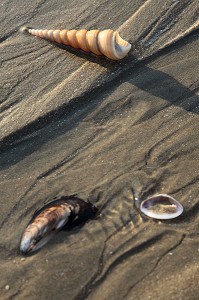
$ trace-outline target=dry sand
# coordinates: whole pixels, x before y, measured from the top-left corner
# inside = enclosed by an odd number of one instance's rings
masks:
[[[0,13],[1,53],[0,185],[1,199],[0,222],[0,299],[72,299],[76,300],[91,299],[99,300],[128,299],[138,300],[153,299],[161,300],[170,299],[198,299],[199,289],[199,218],[198,214],[199,208],[199,103],[198,84],[199,80],[198,1],[162,1],[154,0],[140,1],[90,1],[40,0],[31,2],[2,0]],[[35,255],[24,258],[18,252],[21,234],[35,209],[42,206],[45,201],[62,194],[69,195],[75,193],[83,199],[89,199],[102,210],[97,219],[68,233],[61,232]],[[119,31],[133,46],[129,56],[120,62],[112,62],[105,58],[55,46],[41,39],[21,34],[18,29],[25,24],[37,28],[59,29],[70,28],[111,28]],[[164,222],[143,219],[134,208],[134,194],[144,198],[154,193],[168,193],[178,199],[185,207],[185,214],[176,220]]]

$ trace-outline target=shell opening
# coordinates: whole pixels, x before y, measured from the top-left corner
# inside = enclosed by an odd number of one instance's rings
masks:
[[[117,32],[115,32],[115,34],[113,36],[114,41],[115,45],[115,57],[116,55],[117,59],[121,59],[125,57],[127,55],[131,48],[131,44],[126,41],[120,37],[119,33]]]

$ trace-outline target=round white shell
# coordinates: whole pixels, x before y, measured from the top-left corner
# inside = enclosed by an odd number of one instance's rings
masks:
[[[140,211],[147,216],[153,218],[163,220],[176,218],[177,217],[183,213],[183,207],[177,200],[170,196],[166,194],[159,194],[148,198],[140,203]]]

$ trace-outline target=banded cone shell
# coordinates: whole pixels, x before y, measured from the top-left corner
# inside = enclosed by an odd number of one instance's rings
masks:
[[[120,37],[119,33],[110,29],[99,31],[101,30],[91,30],[89,31],[85,29],[79,30],[44,30],[25,28],[21,31],[27,31],[31,34],[57,43],[66,45],[75,48],[83,50],[86,52],[91,52],[97,55],[103,55],[113,60],[119,60],[125,57],[131,49],[131,45]]]

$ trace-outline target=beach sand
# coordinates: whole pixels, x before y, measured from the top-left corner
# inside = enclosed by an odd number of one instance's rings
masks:
[[[199,101],[198,84],[199,80],[198,1],[158,1],[153,0],[141,1],[71,1],[33,1],[27,4],[20,0],[16,2],[2,0],[0,13],[1,51],[0,186],[1,201],[0,218],[0,299],[72,299],[77,300],[90,299],[101,300],[124,299],[143,300],[148,299],[167,300],[198,299],[199,289],[199,198],[198,194],[199,188]],[[34,255],[23,258],[19,251],[19,244],[22,233],[35,210],[55,196],[77,194],[81,199],[89,200],[99,208],[100,212],[96,219],[68,232],[60,232],[45,246]],[[21,33],[19,29],[25,25],[36,28],[51,29],[110,28],[119,31],[122,37],[132,43],[132,49],[126,58],[117,62],[66,47],[60,47],[42,39]],[[134,197],[144,198],[157,193],[167,193],[179,200],[185,208],[184,214],[176,219],[161,222],[145,218],[134,208]]]

